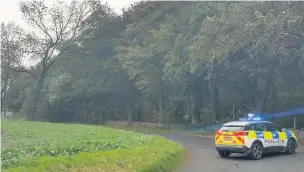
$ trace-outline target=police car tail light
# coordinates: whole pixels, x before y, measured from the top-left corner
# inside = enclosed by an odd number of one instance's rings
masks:
[[[218,135],[220,135],[220,131],[219,130],[215,130],[215,134]]]

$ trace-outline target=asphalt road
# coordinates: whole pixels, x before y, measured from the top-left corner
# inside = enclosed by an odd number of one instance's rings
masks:
[[[236,154],[232,154],[229,158],[225,159],[221,158],[217,153],[214,147],[213,140],[206,138],[199,137],[181,134],[162,134],[167,138],[175,141],[180,143],[187,149],[189,154],[189,158],[185,165],[182,166],[177,172],[265,172],[304,172],[304,147],[298,147],[296,154],[292,155],[281,154],[271,155],[266,155],[260,160],[252,160],[244,156]]]

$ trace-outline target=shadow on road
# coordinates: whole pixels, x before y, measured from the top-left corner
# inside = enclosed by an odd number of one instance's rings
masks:
[[[251,172],[262,171],[273,172],[271,171],[280,172],[284,172],[289,171],[292,165],[292,172],[303,172],[304,152],[304,147],[298,147],[297,153],[292,155],[288,155],[283,153],[269,154],[264,155],[263,159],[256,161],[251,159],[247,156],[242,155],[238,154],[233,154],[228,158],[221,158],[218,154],[215,148],[213,138],[208,138],[193,136],[185,134],[179,133],[172,133],[168,134],[160,134],[168,139],[178,142],[186,148],[189,154],[189,158],[186,164],[183,165],[177,172],[200,172],[204,171],[209,172]]]
[[[272,153],[264,154],[262,158],[263,159],[268,159],[282,157],[293,157],[297,155],[304,155],[304,152],[297,152],[296,154],[290,155],[283,153]],[[228,158],[226,159],[235,160],[246,160],[244,161],[248,160],[252,161],[252,160],[249,156],[243,155],[233,154]]]

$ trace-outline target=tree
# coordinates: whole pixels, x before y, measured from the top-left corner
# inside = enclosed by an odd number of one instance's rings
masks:
[[[171,46],[172,38],[171,32],[172,26],[162,26],[159,29],[150,31],[149,40],[150,41],[142,42],[143,45],[133,44],[133,45],[118,47],[117,50],[117,55],[121,62],[123,67],[127,72],[130,77],[134,80],[138,89],[142,90],[144,94],[148,97],[155,106],[155,108],[159,115],[157,115],[157,121],[162,122],[164,121],[164,109],[165,91],[164,68],[164,58]]]
[[[55,61],[53,57],[60,53],[64,53],[68,49],[71,44],[77,43],[76,40],[77,36],[85,26],[84,23],[85,19],[91,14],[94,8],[98,3],[94,1],[88,1],[78,2],[74,0],[69,4],[65,4],[63,1],[59,1],[51,7],[47,7],[44,3],[44,1],[33,1],[20,2],[20,7],[24,20],[28,23],[30,27],[34,29],[31,33],[27,33],[23,41],[24,43],[24,55],[30,57],[32,61],[38,61],[39,65],[37,68],[37,73],[34,73],[30,70],[20,63],[17,63],[18,67],[15,71],[20,72],[25,72],[31,75],[37,80],[36,87],[35,96],[33,99],[33,105],[30,110],[31,115],[31,120],[35,120],[37,108],[43,97],[42,92],[45,79],[48,71]]]
[[[242,116],[246,113],[259,111],[267,113],[298,107],[304,99],[303,94],[304,63],[303,32],[304,27],[303,12],[303,3],[295,2],[182,2],[175,3],[164,2],[147,2],[137,3],[124,12],[122,16],[117,15],[106,5],[94,5],[94,10],[81,26],[79,31],[73,39],[64,38],[61,42],[57,44],[52,56],[42,56],[51,41],[43,29],[43,25],[37,26],[41,34],[25,34],[21,35],[22,40],[28,45],[38,37],[43,46],[28,48],[33,46],[22,46],[32,59],[38,60],[39,64],[31,69],[20,67],[16,70],[24,70],[33,75],[11,77],[7,97],[7,106],[15,111],[28,106],[32,106],[29,100],[35,97],[39,84],[33,85],[30,76],[38,81],[43,70],[43,57],[50,57],[45,66],[50,65],[43,80],[41,95],[46,102],[45,114],[48,120],[62,122],[73,121],[89,123],[100,123],[107,120],[128,120],[130,125],[133,120],[192,124],[221,122]],[[50,24],[46,30],[52,38],[56,38],[55,28]],[[34,53],[37,49],[42,52],[39,56]]]
[[[14,66],[14,62],[20,60],[22,55],[21,46],[22,43],[21,40],[22,29],[17,26],[13,23],[8,23],[6,26],[3,22],[1,25],[1,112],[3,111],[5,99],[4,98],[6,94],[8,88],[9,88],[12,75],[12,70]]]

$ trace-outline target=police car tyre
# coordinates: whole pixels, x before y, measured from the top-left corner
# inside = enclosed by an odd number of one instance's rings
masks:
[[[261,143],[257,142],[256,142],[252,144],[251,149],[250,157],[255,160],[261,159],[263,154],[263,147]]]
[[[218,151],[219,155],[224,158],[229,157],[231,153],[226,151]]]
[[[296,145],[296,141],[294,139],[290,139],[289,141],[288,139],[287,146],[286,153],[290,154],[294,154],[295,153]]]

